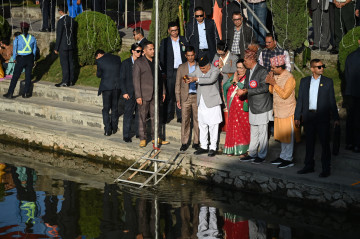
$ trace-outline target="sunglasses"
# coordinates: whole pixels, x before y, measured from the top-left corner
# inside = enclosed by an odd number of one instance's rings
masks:
[[[325,69],[326,68],[325,64],[318,66],[314,66],[314,68],[317,67],[319,69],[324,68]]]
[[[195,19],[196,18],[204,17],[204,15],[195,15]]]
[[[234,21],[241,21],[242,19],[243,18],[239,18],[235,19],[231,19]]]
[[[141,50],[135,50],[135,52],[140,53],[143,51]]]

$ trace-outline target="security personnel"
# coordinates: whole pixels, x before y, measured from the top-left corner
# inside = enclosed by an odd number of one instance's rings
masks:
[[[12,79],[7,93],[2,96],[9,99],[14,98],[13,95],[17,82],[21,74],[23,69],[25,68],[25,87],[22,96],[24,98],[29,98],[30,94],[29,89],[30,91],[31,77],[32,69],[34,65],[34,62],[36,54],[37,45],[36,38],[28,33],[30,24],[21,21],[20,26],[22,34],[21,34],[14,39],[13,46],[13,59],[15,59],[15,67]]]

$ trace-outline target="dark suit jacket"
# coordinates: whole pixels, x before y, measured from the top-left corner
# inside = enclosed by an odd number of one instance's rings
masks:
[[[356,1],[356,8],[354,9],[359,10],[360,8],[360,1]]]
[[[160,46],[160,50],[159,54],[160,60],[160,64],[162,72],[166,74],[169,77],[174,69],[174,54],[173,50],[171,37],[167,37],[162,40]],[[185,53],[186,40],[184,36],[179,36],[180,38],[179,40],[181,57],[182,59],[182,63],[186,62]]]
[[[218,34],[214,21],[210,19],[206,18],[204,19],[205,23],[206,36],[207,40],[209,53],[211,59],[209,59],[211,62],[216,52],[216,43],[218,38]],[[198,55],[199,51],[199,44],[200,44],[199,40],[198,25],[196,20],[192,19],[187,25],[186,30],[186,37],[188,40],[190,45],[194,47],[196,55]]]
[[[97,67],[97,77],[101,78],[100,87],[99,85],[98,95],[99,95],[104,91],[109,90],[120,89],[120,80],[121,58],[118,56],[113,55],[108,53],[107,52],[104,56],[97,60],[96,59]]]
[[[357,50],[349,54],[346,60],[345,67],[345,95],[350,96],[356,97],[360,97],[360,69],[359,65],[360,59],[360,46]]]
[[[56,39],[55,50],[60,51],[73,50],[75,47],[75,33],[76,35],[75,28],[75,22],[70,16],[66,15],[60,19],[57,23],[56,32]]]
[[[150,41],[148,39],[144,37],[139,43],[139,45],[143,48],[144,48],[144,44]]]
[[[273,106],[273,102],[271,94],[269,92],[269,85],[265,81],[266,77],[268,73],[266,69],[262,65],[257,64],[252,75],[250,80],[248,77],[245,80],[245,88],[248,89],[248,101],[250,109],[253,114],[258,114],[270,111]],[[250,70],[246,70],[246,76],[250,76]]]
[[[239,45],[241,56],[240,58],[243,59],[245,51],[250,43],[255,42],[256,42],[256,38],[255,33],[254,33],[252,28],[248,26],[244,21],[243,23],[240,35]],[[226,37],[222,39],[227,43],[230,52],[232,47],[234,35],[234,24],[229,28],[227,32],[225,31],[224,30],[223,36],[225,36]]]
[[[135,96],[136,99],[141,98],[146,101],[151,101],[154,95],[154,77],[147,59],[146,56],[144,56],[139,58],[134,62],[133,69],[133,84],[134,88]],[[166,90],[164,84],[163,80],[162,82],[161,74],[159,74],[158,82],[159,90],[159,96],[162,91],[162,94],[166,94]],[[159,68],[159,73],[160,73],[160,69]]]
[[[121,69],[120,71],[121,73],[120,78],[120,82],[122,94],[127,94],[131,97],[135,96],[134,95],[134,88],[132,76],[133,70],[133,66],[132,59],[130,56],[129,58],[123,61],[121,65]]]
[[[316,10],[318,7],[320,10],[324,10],[327,11],[329,7],[329,0],[319,0],[319,3],[318,0],[311,0],[310,5],[310,9],[312,10]]]
[[[334,93],[333,80],[324,76],[321,76],[318,94],[317,107],[316,119],[310,118],[309,113],[309,92],[310,88],[311,76],[309,76],[301,79],[300,84],[298,96],[297,103],[295,111],[295,117],[294,115],[295,120],[300,120],[301,116],[304,123],[314,120],[318,122],[329,122],[331,114],[336,121],[339,117]]]

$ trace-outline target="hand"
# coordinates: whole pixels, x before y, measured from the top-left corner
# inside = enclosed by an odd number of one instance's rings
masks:
[[[239,77],[237,72],[236,70],[233,76],[233,82],[237,83],[239,81]]]
[[[166,97],[166,95],[164,93],[163,96],[162,102],[164,102]]]
[[[222,68],[224,65],[223,61],[220,59],[219,58],[218,67],[218,68]]]
[[[360,13],[359,9],[358,9],[356,10],[355,11],[355,16],[358,17],[359,17]]]
[[[300,120],[295,120],[295,126],[298,128],[300,128]]]
[[[337,121],[334,121],[334,129],[335,127],[340,125],[340,121],[339,120],[335,120]]]
[[[39,5],[40,3],[40,1],[36,1],[36,5]]]
[[[177,105],[178,109],[181,109],[181,106],[180,101],[177,101]]]
[[[199,79],[196,77],[188,77],[186,83],[190,83],[195,82]]]
[[[275,79],[274,79],[272,71],[271,73],[270,71],[266,78],[265,82],[269,84],[274,86],[276,83]]]
[[[123,94],[123,98],[127,100],[130,99],[129,95],[127,94]]]
[[[53,51],[55,52],[53,53],[58,54],[58,51],[56,50]]]
[[[136,100],[137,104],[142,105],[143,101],[142,103],[142,98],[137,98]]]
[[[237,92],[238,95],[241,96],[246,94],[247,92],[247,90],[245,89],[238,89]]]

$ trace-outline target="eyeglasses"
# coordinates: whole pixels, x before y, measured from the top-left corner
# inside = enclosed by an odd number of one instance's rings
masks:
[[[195,15],[195,19],[196,18],[204,17],[203,13],[202,15]]]
[[[231,20],[235,21],[241,21],[243,19],[241,18],[238,18],[234,19]]]
[[[141,50],[135,50],[135,52],[140,53],[143,51]]]
[[[325,64],[318,66],[312,66],[315,68],[316,67],[320,70],[322,68],[326,69],[324,68],[326,68]]]

